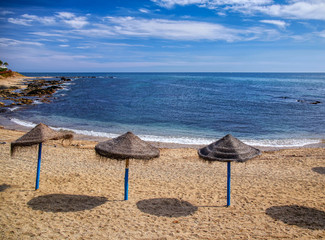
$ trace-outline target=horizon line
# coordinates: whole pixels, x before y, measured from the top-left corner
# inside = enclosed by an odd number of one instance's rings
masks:
[[[116,71],[68,71],[20,71],[18,72],[25,73],[320,73],[325,74],[325,70],[324,72],[316,71],[267,71],[218,71],[170,71],[120,71],[122,72]]]

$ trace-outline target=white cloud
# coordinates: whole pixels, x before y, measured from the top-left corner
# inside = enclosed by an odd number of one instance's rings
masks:
[[[188,21],[176,21],[160,19],[137,19],[130,17],[119,17],[115,18],[111,18],[110,22],[114,23],[114,29],[117,34],[124,35],[143,37],[149,37],[170,39],[181,40],[199,40],[203,39],[214,40],[220,39],[219,40],[233,41],[237,39],[237,37],[234,31],[226,28],[221,25],[202,22]]]
[[[79,46],[75,48],[79,49],[88,49],[92,47],[89,46]]]
[[[61,18],[62,19],[70,19],[75,18],[75,14],[70,12],[57,12],[57,17]]]
[[[74,18],[65,20],[61,20],[65,23],[69,25],[74,28],[77,28],[78,29],[83,27],[88,24],[88,21],[86,21],[86,17],[76,17]]]
[[[59,46],[64,48],[69,47],[71,46],[69,45],[59,45]]]
[[[44,24],[54,24],[55,22],[55,18],[53,17],[39,17],[35,15],[24,14],[21,16],[25,19],[29,19],[28,20],[40,22]]]
[[[146,45],[137,44],[133,44],[119,43],[105,43],[104,45],[110,46],[125,47],[146,47]]]
[[[55,18],[53,17],[39,17],[35,15],[24,14],[20,16],[22,17],[20,18],[8,18],[8,22],[15,24],[27,26],[31,26],[33,22],[40,22],[40,23],[48,25],[56,23],[55,22]]]
[[[201,1],[203,0],[151,0],[160,6],[168,8],[170,8],[176,5],[180,5],[185,6],[183,5],[197,4],[201,4],[202,2],[206,2],[205,0]]]
[[[162,7],[170,8],[176,5],[180,5],[183,6],[187,5],[194,4],[200,7],[203,7],[211,9],[216,9],[226,11],[234,11],[241,12],[247,14],[253,14],[257,12],[266,14],[272,16],[285,18],[302,19],[306,19],[325,20],[325,0],[288,0],[286,4],[276,4],[276,1],[270,0],[150,0]]]
[[[281,28],[285,28],[287,25],[288,24],[284,21],[280,20],[261,20],[260,22],[264,23],[271,24],[275,25]]]
[[[90,37],[102,37],[115,35],[115,34],[111,28],[105,26],[97,25],[99,26],[94,26],[97,28],[87,29],[77,29],[72,31],[73,33],[82,35]]]
[[[87,20],[87,18],[82,16],[78,17],[73,13],[69,12],[58,12],[56,16],[61,19],[61,21],[71,26],[71,27],[79,29],[90,23]]]
[[[271,16],[281,17],[285,18],[304,19],[325,20],[325,1],[309,0],[310,1],[305,0],[307,1],[296,1],[291,4],[287,5],[273,5],[262,7],[258,7],[254,10],[267,14]]]
[[[57,21],[63,22],[73,28],[79,29],[84,27],[85,25],[89,24],[86,17],[82,16],[76,16],[75,14],[68,12],[59,12],[54,16],[48,16],[40,17],[35,15],[25,14],[21,15],[21,17],[17,18],[8,18],[8,22],[15,24],[27,26],[30,26],[35,22],[47,25],[53,25],[57,23]]]
[[[325,38],[325,30],[323,31],[318,33],[319,36]]]
[[[4,15],[2,16],[6,15],[10,15],[15,13],[14,12],[5,10],[1,11],[0,10],[0,15]]]
[[[150,11],[148,9],[142,8],[138,10],[141,12],[144,13],[149,13]]]
[[[269,4],[273,2],[272,0],[150,0],[154,2],[158,5],[162,7],[170,8],[176,6],[174,5],[179,5],[183,6],[188,5],[193,5],[193,4],[197,5],[201,7],[205,7],[213,9],[217,8],[221,6],[232,5],[249,7],[254,6]]]
[[[56,33],[41,32],[31,32],[31,34],[32,34],[45,37],[63,37],[64,35]]]
[[[31,24],[32,20],[28,19],[11,18],[10,18],[8,18],[8,22],[19,25],[30,26],[31,26]]]
[[[4,47],[13,46],[30,45],[38,46],[42,46],[43,44],[38,42],[28,41],[22,41],[13,39],[5,38],[0,38],[0,46]]]
[[[196,41],[199,40],[223,40],[229,42],[238,41],[242,40],[247,41],[260,38],[266,39],[271,35],[273,37],[278,34],[278,31],[259,28],[237,29],[228,28],[219,24],[195,21],[179,21],[160,19],[138,19],[131,17],[111,17],[106,19],[108,19],[112,28],[116,35],[122,35],[138,37],[147,37],[164,39]]]

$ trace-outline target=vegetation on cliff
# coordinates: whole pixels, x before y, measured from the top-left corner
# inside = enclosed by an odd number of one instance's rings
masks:
[[[7,62],[2,62],[4,61],[0,60],[0,79],[8,78],[19,77],[23,77],[25,76],[17,72],[11,70],[6,67],[9,65]]]

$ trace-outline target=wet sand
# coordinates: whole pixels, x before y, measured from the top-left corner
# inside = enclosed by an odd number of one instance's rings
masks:
[[[325,237],[325,148],[299,148],[265,152],[260,156],[245,163],[232,163],[231,206],[226,208],[226,164],[219,162],[210,164],[199,159],[195,148],[179,148],[173,149],[161,148],[160,158],[145,162],[137,160],[130,160],[129,201],[123,201],[124,181],[124,162],[103,159],[96,156],[93,148],[96,141],[74,140],[71,146],[65,147],[58,141],[52,141],[43,145],[41,173],[39,190],[34,190],[37,159],[37,147],[25,148],[10,158],[10,142],[21,136],[24,132],[0,129],[0,239],[321,239]]]

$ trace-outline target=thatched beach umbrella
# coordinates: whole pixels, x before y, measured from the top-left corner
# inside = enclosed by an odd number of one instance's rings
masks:
[[[152,146],[146,142],[142,140],[131,132],[128,132],[118,137],[102,142],[98,143],[95,147],[96,152],[100,155],[109,158],[120,160],[126,160],[125,177],[125,183],[124,200],[128,200],[128,191],[129,159],[144,159],[148,160],[154,158],[159,157],[160,153],[159,149]]]
[[[39,187],[39,181],[40,173],[41,159],[42,143],[48,140],[68,139],[72,139],[73,137],[72,133],[57,132],[53,130],[46,125],[42,123],[40,123],[35,127],[24,135],[15,141],[11,143],[11,156],[15,152],[18,147],[22,147],[35,145],[37,144],[39,145],[38,158],[38,162],[36,180],[35,189],[36,191]]]
[[[204,159],[210,161],[218,161],[227,162],[227,206],[230,206],[230,192],[231,170],[231,162],[244,162],[261,154],[260,150],[252,147],[242,142],[236,138],[229,134],[219,140],[209,145],[198,150],[199,156]]]

